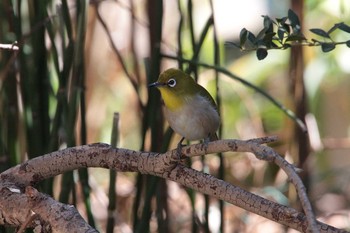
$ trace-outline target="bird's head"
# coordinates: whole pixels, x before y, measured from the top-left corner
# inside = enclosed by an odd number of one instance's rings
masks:
[[[196,89],[196,83],[189,75],[178,69],[172,68],[171,68],[161,73],[157,81],[155,82],[150,84],[149,87],[157,87],[161,92],[163,96],[164,91],[165,92],[170,92],[176,95],[189,95],[195,93]]]
[[[149,85],[149,87],[157,87],[160,91],[165,104],[165,105],[171,109],[175,109],[183,104],[187,97],[195,95],[198,90],[197,84],[189,75],[178,69],[171,68],[161,73],[157,81]]]

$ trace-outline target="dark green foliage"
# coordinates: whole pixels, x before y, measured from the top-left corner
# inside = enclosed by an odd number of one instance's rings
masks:
[[[322,37],[328,38],[330,39],[329,33],[325,32],[324,30],[315,28],[316,29],[310,29],[310,31],[317,35],[321,36]]]
[[[336,48],[336,45],[341,44],[346,44],[348,47],[349,41],[341,42],[334,42],[334,41],[331,36],[331,32],[332,33],[338,29],[346,33],[350,33],[350,27],[346,24],[342,22],[341,23],[337,23],[332,26],[328,31],[322,30],[324,29],[316,28],[310,29],[310,31],[318,36],[322,37],[324,40],[325,41],[320,41],[315,39],[311,39],[315,46],[316,45],[320,45],[323,52],[329,52]]]
[[[290,25],[295,32],[296,32],[300,31],[300,21],[298,16],[295,12],[290,9],[288,11],[288,18],[290,22]]]
[[[350,49],[350,40],[346,41],[347,48],[348,46]]]
[[[343,22],[339,23],[336,23],[332,28],[328,30],[327,34],[329,34],[336,30],[337,29],[341,30],[345,32],[350,33],[350,26],[347,25]]]
[[[269,16],[263,16],[263,27],[257,35],[255,35],[251,32],[244,28],[241,30],[240,37],[240,41],[239,45],[233,42],[227,43],[234,45],[242,50],[256,50],[257,58],[260,60],[264,59],[268,54],[268,49],[282,49],[289,48],[292,42],[305,40],[305,38],[301,31],[300,21],[297,15],[290,9],[288,12],[288,17],[276,18],[276,20],[272,20]]]
[[[307,40],[302,32],[302,29],[299,18],[295,12],[291,10],[288,10],[288,16],[273,20],[267,16],[263,16],[263,27],[256,36],[245,28],[241,30],[239,38],[240,39],[239,44],[232,42],[226,42],[227,45],[232,45],[239,48],[244,51],[248,51],[255,50],[258,59],[261,60],[267,57],[269,49],[286,49],[296,45],[315,46],[321,46],[322,52],[328,52],[333,50],[338,44],[346,44],[349,48],[349,41],[341,42],[334,42],[331,37],[331,33],[337,29],[350,34],[350,26],[342,22],[335,25],[327,31],[319,28],[310,29],[311,32],[329,41],[320,41],[315,39]]]
[[[332,43],[321,43],[321,48],[323,52],[329,52],[333,50],[334,48],[335,50],[335,45]]]
[[[263,60],[268,54],[266,47],[263,48],[261,47],[257,49],[256,53],[257,57],[259,60]]]

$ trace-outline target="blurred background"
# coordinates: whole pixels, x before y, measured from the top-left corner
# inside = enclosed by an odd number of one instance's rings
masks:
[[[192,75],[199,83],[207,88],[219,105],[222,121],[219,137],[245,139],[276,134],[280,140],[271,146],[290,162],[303,169],[301,174],[316,214],[321,221],[340,228],[350,229],[349,209],[350,205],[350,157],[350,127],[350,49],[342,44],[329,53],[323,53],[319,47],[297,47],[287,50],[271,50],[265,60],[259,61],[254,51],[248,52],[224,44],[228,41],[238,41],[241,29],[245,28],[257,34],[263,27],[263,14],[273,19],[287,16],[288,9],[292,9],[299,17],[306,39],[318,38],[308,30],[312,28],[321,28],[327,31],[336,23],[350,23],[350,2],[346,0],[249,0],[243,1],[201,0],[117,0],[63,1],[3,0],[0,4],[0,44],[9,46],[0,50],[0,169],[3,171],[25,160],[67,147],[96,142],[110,143],[127,149],[162,152],[175,148],[180,137],[172,132],[163,120],[159,91],[147,89],[147,84],[156,80],[160,72],[170,67],[179,67]],[[44,182],[37,188],[62,202],[76,205],[86,220],[101,232],[267,232],[294,232],[283,226],[231,205],[184,188],[173,182],[134,173],[118,173],[104,169],[92,168],[68,173]],[[252,154],[238,153],[226,153],[191,159],[187,164],[271,200],[300,210],[300,205],[293,186],[288,183],[286,175],[273,164],[257,160]],[[240,82],[220,73],[217,69],[203,68],[200,63],[224,68],[261,89],[292,111],[307,124],[309,132],[305,133],[280,109],[263,96]],[[332,34],[334,41],[346,41],[350,39],[349,34],[335,30]],[[15,229],[2,227],[0,232],[13,232]],[[119,117],[113,124],[116,111]]]

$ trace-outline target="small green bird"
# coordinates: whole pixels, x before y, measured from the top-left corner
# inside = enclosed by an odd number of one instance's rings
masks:
[[[216,132],[218,130],[220,123],[220,116],[215,102],[207,90],[193,80],[189,75],[178,69],[171,68],[161,73],[157,81],[158,82],[151,83],[148,87],[157,87],[160,91],[165,106],[164,110],[165,116],[170,126],[174,131],[182,136],[182,138],[178,144],[178,149],[181,149],[181,143],[185,138],[191,141],[204,139],[205,142],[213,141],[218,139]]]

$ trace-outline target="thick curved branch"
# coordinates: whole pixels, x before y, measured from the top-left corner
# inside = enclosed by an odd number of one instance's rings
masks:
[[[169,151],[163,154],[148,152],[139,152],[125,149],[113,148],[107,144],[98,143],[70,148],[50,153],[40,157],[35,158],[8,170],[0,174],[1,185],[8,187],[17,187],[23,190],[25,187],[34,185],[41,181],[53,176],[72,170],[84,167],[102,167],[124,172],[128,171],[154,175],[177,182],[187,187],[212,196],[225,201],[252,212],[297,230],[305,232],[310,229],[305,215],[293,209],[268,200],[244,190],[227,182],[218,179],[212,176],[181,165],[178,161],[178,155],[175,150]],[[275,138],[263,138],[245,141],[239,140],[221,140],[204,144],[199,144],[188,146],[182,148],[182,157],[203,155],[208,153],[232,151],[248,152],[252,152],[259,158],[274,162],[282,167],[288,174],[291,181],[298,186],[298,181],[292,173],[295,173],[295,168],[288,163],[269,147],[260,144],[275,140]],[[321,232],[346,232],[322,223],[317,222],[317,229]],[[298,189],[299,194],[304,192],[302,183]]]
[[[97,233],[97,231],[85,222],[82,216],[78,212],[74,206],[70,205],[63,204],[58,202],[49,196],[39,192],[31,186],[26,186],[25,193],[28,198],[31,210],[36,214],[47,221],[49,226],[53,229],[53,232],[77,232],[72,229],[79,229],[79,232],[92,233]],[[61,220],[64,219],[64,221]]]
[[[16,227],[22,226],[17,232],[24,232],[25,228],[29,227],[31,228],[38,229],[37,232],[54,232],[58,233],[75,232],[95,233],[97,231],[85,222],[83,218],[79,213],[74,206],[61,203],[47,195],[39,192],[31,186],[27,186],[24,191],[15,188],[1,187],[0,192],[0,225]]]

